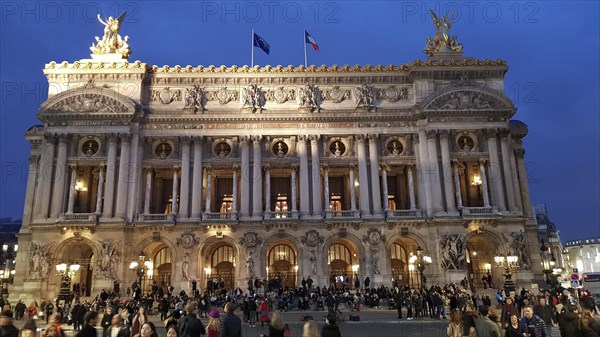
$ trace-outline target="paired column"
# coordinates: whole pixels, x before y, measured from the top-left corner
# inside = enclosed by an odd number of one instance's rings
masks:
[[[252,201],[253,207],[251,220],[263,220],[263,207],[262,203],[263,199],[263,191],[262,168],[261,143],[261,136],[252,136],[253,148],[253,154],[252,185],[252,190],[253,194]]]
[[[530,201],[528,185],[527,174],[524,160],[525,150],[521,148],[517,148],[515,151],[517,166],[518,171],[521,195],[523,207],[523,212],[527,217],[532,217],[531,203]]]
[[[193,137],[194,146],[194,150],[192,188],[192,194],[191,217],[192,219],[196,220],[200,219],[202,211],[202,204],[201,206],[202,198],[202,155],[203,137]],[[236,196],[234,193],[234,199]]]
[[[356,212],[356,206],[355,185],[355,172],[354,174],[355,169],[354,165],[351,164],[350,168],[349,169],[349,183],[351,203],[351,209],[355,214]]]
[[[368,177],[366,148],[365,139],[364,135],[356,135],[357,147],[357,151],[359,183],[359,204],[360,212],[362,217],[371,217],[369,199]]]
[[[494,198],[499,211],[504,212],[506,211],[506,206],[503,187],[502,178],[501,168],[499,160],[497,139],[496,138],[496,130],[486,130],[486,134],[490,163],[489,168],[490,166],[491,183],[493,187]]]
[[[291,179],[290,177],[291,185],[291,206],[292,218],[297,220],[298,216],[297,203],[297,168],[296,166],[292,166],[291,173]]]
[[[52,198],[51,218],[58,218],[60,214],[63,210],[63,206],[65,183],[66,176],[67,172],[66,169],[67,147],[68,140],[71,138],[70,135],[63,135],[65,134],[59,136],[59,141],[55,172],[54,179]]]
[[[264,169],[265,173],[265,194],[264,217],[266,219],[270,219],[271,217],[271,188],[270,183],[271,179],[270,174],[270,167],[266,166]]]
[[[107,218],[111,218],[113,214],[115,180],[116,176],[116,163],[117,145],[118,139],[117,135],[111,134],[109,137],[108,146],[106,176],[104,205],[103,206],[102,217]]]
[[[150,214],[150,207],[152,192],[152,176],[153,174],[152,169],[148,168],[147,167],[146,176],[145,196],[144,201],[144,213],[145,215]]]
[[[382,189],[383,203],[384,201],[383,207],[383,211],[387,214],[389,210],[390,212],[389,205],[389,197],[387,179],[387,172],[390,168],[386,165],[382,165],[381,169],[382,173]]]
[[[71,174],[69,188],[68,205],[66,214],[72,214],[74,211],[75,196],[76,188],[77,168],[75,165],[71,165],[70,168]]]
[[[248,137],[240,137],[241,155],[241,191],[240,214],[240,218],[249,218],[250,214],[250,180],[249,145],[249,141]]]
[[[176,166],[174,167],[173,176],[172,199],[172,214],[177,216],[178,212],[178,200],[177,202],[178,196],[178,189],[179,191],[178,184],[178,169],[180,169]]]
[[[323,166],[323,174],[324,186],[325,212],[327,212],[331,211],[330,204],[329,180],[328,170],[328,166]]]
[[[453,170],[454,178],[455,192],[458,208],[461,209],[463,208],[460,179],[459,170],[459,165],[458,161],[453,161]]]
[[[189,218],[189,206],[190,184],[190,145],[191,141],[190,137],[182,137],[182,157],[181,178],[180,201],[179,218]]]
[[[206,194],[205,213],[210,213],[211,211],[211,207],[212,187],[212,175],[211,168],[207,166],[206,171],[207,180],[206,187]]]
[[[234,166],[233,171],[233,175],[232,200],[231,219],[237,219],[238,211],[238,180],[239,174],[238,172],[239,168],[238,166]]]
[[[407,168],[409,195],[410,210],[416,210],[415,197],[414,183],[413,170],[413,166],[408,164]]]
[[[98,182],[97,191],[97,195],[95,209],[95,215],[100,216],[102,212],[102,208],[104,195],[104,172],[105,168],[104,165],[100,165],[99,169]]]
[[[419,180],[425,195],[425,206],[427,213],[427,217],[433,217],[434,213],[433,209],[434,205],[432,194],[432,182],[429,173],[429,159],[427,139],[425,131],[421,131],[415,141],[418,141],[418,159],[419,159],[417,172],[419,175]]]
[[[428,146],[428,152],[429,162],[428,173],[427,179],[431,181],[431,185],[433,213],[431,216],[435,215],[435,213],[444,211],[444,207],[442,201],[442,194],[440,180],[439,167],[437,145],[436,134],[437,134],[436,130],[427,130],[426,133]]]
[[[506,189],[506,194],[508,205],[508,211],[514,212],[518,210],[516,205],[515,198],[515,192],[513,179],[512,172],[510,164],[510,160],[508,140],[509,129],[502,129],[499,131],[500,139],[501,150],[502,160],[502,165],[504,176],[504,185]]]
[[[323,215],[322,198],[320,172],[319,142],[319,135],[310,136],[311,144],[311,151],[312,173],[312,213],[313,217],[322,217]]]
[[[47,197],[51,194],[54,156],[55,150],[55,136],[50,134],[44,134],[44,148],[42,153],[40,165],[38,168],[39,172],[38,181],[40,188],[36,193],[35,205],[36,209],[35,218],[45,219],[48,217],[50,202],[50,198]]]
[[[449,139],[448,141],[449,134],[449,130],[439,130],[442,162],[442,172],[446,205],[446,211],[449,213],[455,213],[456,211],[455,201],[453,193],[454,188],[452,182],[452,166],[450,161],[449,148]]]
[[[479,162],[480,174],[482,182],[482,190],[484,205],[484,207],[489,208],[490,206],[490,201],[488,191],[488,186],[486,173],[485,168],[485,161],[481,160]]]
[[[127,206],[127,197],[128,185],[130,177],[129,175],[130,171],[130,153],[131,137],[129,134],[121,135],[121,150],[119,162],[119,174],[117,186],[117,200],[115,213],[115,217],[124,219],[126,214]]]
[[[308,138],[302,135],[298,137],[298,155],[300,159],[300,217],[305,218],[310,216],[310,209],[309,186],[309,177],[307,139]]]
[[[378,149],[377,142],[380,136],[376,135],[369,135],[369,154],[371,173],[371,191],[373,210],[373,216],[378,217],[383,217],[380,182],[379,174],[378,153]],[[387,195],[386,198],[387,201]]]

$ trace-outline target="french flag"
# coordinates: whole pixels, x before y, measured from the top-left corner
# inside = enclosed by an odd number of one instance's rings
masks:
[[[307,43],[311,44],[315,51],[318,51],[319,49],[319,47],[316,42],[306,30],[305,31],[305,43]]]

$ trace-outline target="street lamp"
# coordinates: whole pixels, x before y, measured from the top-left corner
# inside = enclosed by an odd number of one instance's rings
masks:
[[[87,186],[85,185],[83,181],[79,180],[81,181],[77,181],[75,185],[75,190],[77,194],[77,209],[80,213],[81,212],[81,208],[80,195],[81,192],[87,192],[88,190]]]
[[[432,259],[428,256],[423,254],[423,250],[419,245],[416,250],[417,255],[412,255],[409,259],[409,270],[415,268],[419,271],[420,281],[420,285],[422,289],[425,289],[427,281],[424,275],[424,271],[427,265],[432,263]],[[411,265],[413,266],[411,269]]]
[[[495,256],[494,259],[495,262],[498,267],[504,268],[505,272],[504,274],[505,280],[504,286],[505,292],[509,293],[515,291],[516,287],[514,282],[512,279],[512,270],[518,268],[518,256],[512,255],[506,256]]]
[[[15,272],[14,266],[16,259],[15,255],[18,249],[18,245],[16,244],[12,246],[7,244],[3,244],[2,246],[0,264],[0,281],[2,285],[1,294],[2,298],[6,301],[9,295],[8,289],[8,285],[12,283],[14,278]]]
[[[152,273],[153,269],[153,264],[150,259],[148,259],[143,251],[138,255],[138,259],[131,262],[129,268],[135,272],[137,276],[138,280],[138,285],[141,290],[143,276],[147,274],[149,277]]]
[[[70,286],[72,277],[74,277],[79,270],[81,266],[77,263],[73,263],[69,265],[63,262],[56,265],[55,267],[57,271],[61,277],[61,285],[58,297],[58,299],[70,300],[71,298]]]
[[[553,253],[548,255],[548,248],[543,241],[540,248],[542,260],[543,272],[545,275],[545,281],[547,285],[553,286],[558,283],[556,279],[556,269],[555,267],[556,263],[556,259]]]

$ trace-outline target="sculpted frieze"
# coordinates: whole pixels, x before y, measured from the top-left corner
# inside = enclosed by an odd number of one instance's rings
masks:
[[[45,112],[52,113],[68,112],[77,113],[112,113],[135,112],[124,104],[108,96],[94,93],[86,93],[84,94],[68,97],[49,107]]]
[[[434,110],[457,110],[480,109],[511,109],[511,108],[493,96],[483,93],[475,91],[456,91],[454,92],[448,93],[436,99],[426,107],[427,109]]]
[[[152,90],[151,93],[151,101],[159,101],[163,104],[169,104],[174,101],[181,101],[181,90],[172,90],[168,87],[166,87],[160,90]]]
[[[267,90],[265,94],[266,101],[273,101],[277,103],[282,104],[288,101],[292,101],[296,99],[296,93],[295,89],[291,88],[286,88],[281,86],[273,90]]]
[[[331,101],[335,103],[339,103],[351,97],[351,91],[347,89],[342,89],[341,90],[339,86],[333,86],[332,88],[326,89],[321,92],[321,97],[323,101]]]

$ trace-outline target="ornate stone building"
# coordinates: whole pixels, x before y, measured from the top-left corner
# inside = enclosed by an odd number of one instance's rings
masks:
[[[209,278],[222,278],[228,288],[245,286],[249,277],[280,278],[284,286],[298,286],[302,277],[311,276],[317,285],[328,285],[333,276],[370,277],[374,285],[392,285],[392,280],[418,287],[421,280],[412,263],[418,247],[433,260],[424,270],[428,284],[458,282],[467,277],[475,282],[489,269],[500,283],[503,270],[494,266],[494,255],[517,255],[521,264],[514,276],[518,285],[542,277],[536,224],[531,211],[522,141],[528,127],[512,118],[517,110],[504,92],[505,62],[464,58],[459,51],[436,50],[433,39],[428,46],[430,59],[397,66],[246,67],[152,66],[101,53],[90,60],[46,64],[44,71],[49,83],[48,99],[36,114],[42,123],[27,130],[26,138],[31,144],[30,167],[22,229],[19,235],[20,254],[26,254],[18,265],[13,294],[50,298],[57,296],[61,278],[54,272],[57,262],[78,263],[82,266],[71,281],[87,285],[89,295],[110,287],[116,278],[126,287],[138,278],[128,265],[142,252],[154,263],[150,275],[144,276],[144,288],[149,279],[187,289],[192,278],[204,289]]]

